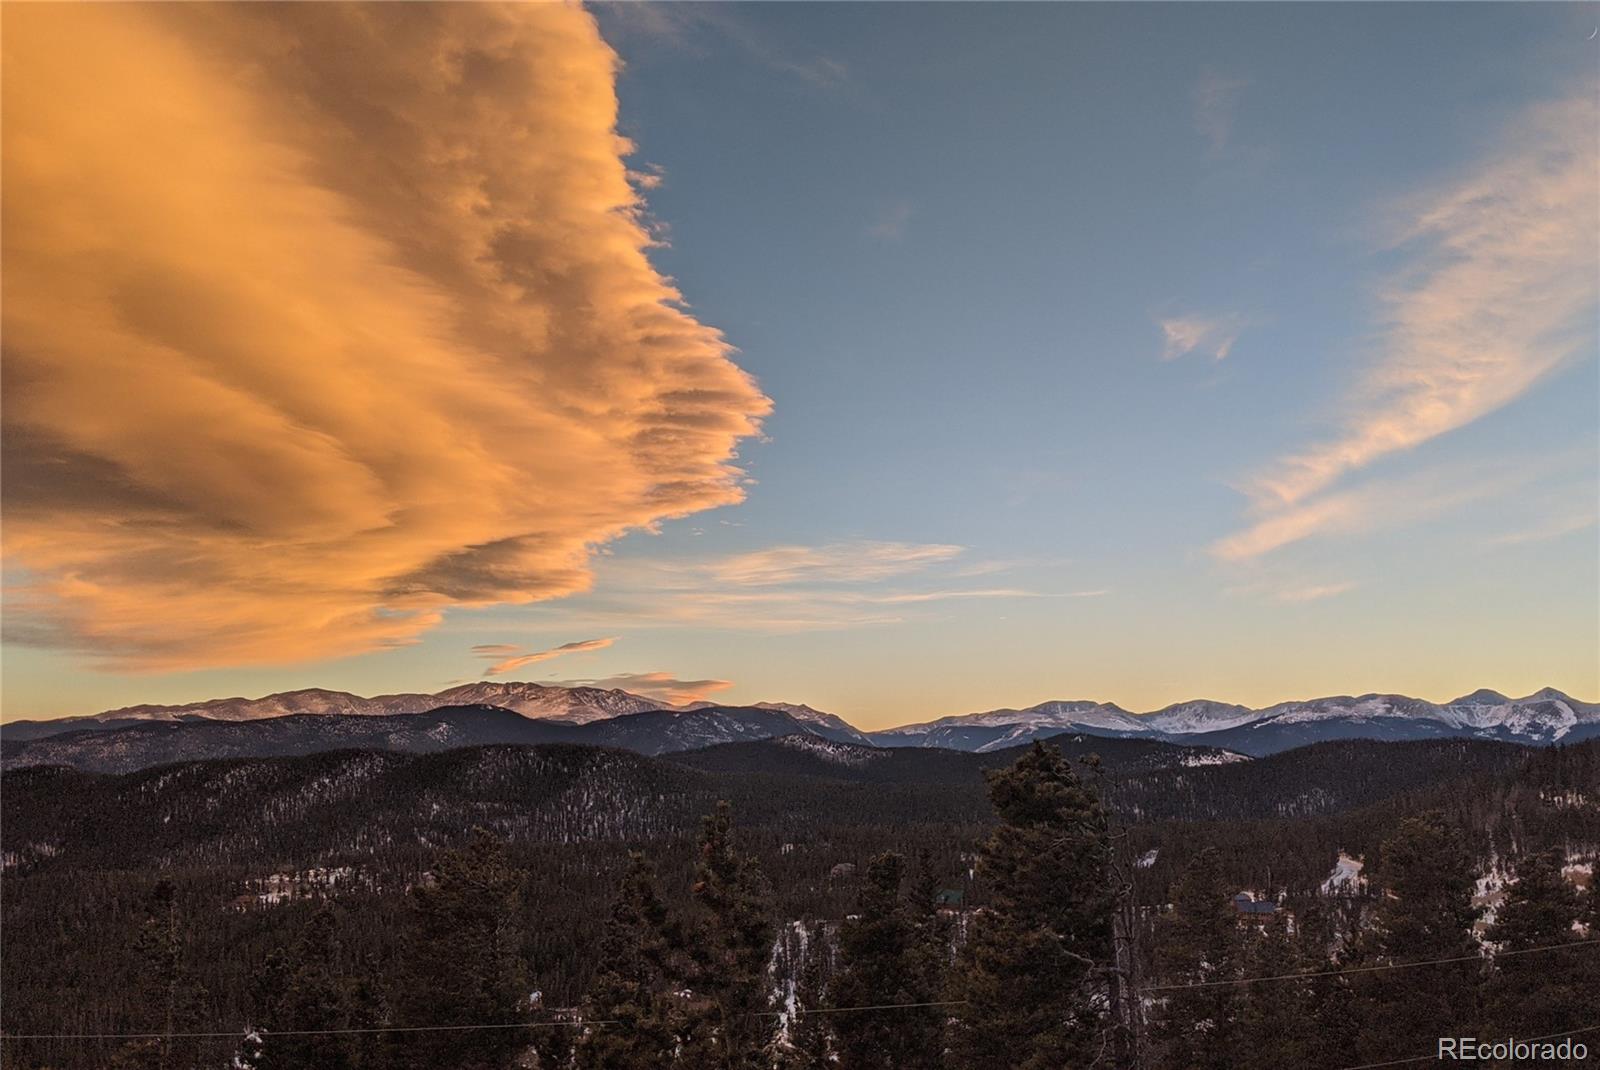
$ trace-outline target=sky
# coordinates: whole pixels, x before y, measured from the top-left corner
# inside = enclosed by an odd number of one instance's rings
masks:
[[[870,728],[1053,699],[1097,699],[1140,712],[1197,696],[1248,704],[1377,690],[1443,701],[1478,688],[1600,697],[1600,117],[1595,70],[1600,4],[908,5],[8,5],[4,8],[3,717],[17,719],[318,686],[377,695],[489,679],[623,687],[665,701],[801,701]]]

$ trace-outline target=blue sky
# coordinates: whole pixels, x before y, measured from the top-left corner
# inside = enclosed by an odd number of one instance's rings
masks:
[[[478,679],[491,657],[608,639],[522,666],[505,678],[599,681],[725,701],[802,700],[870,727],[1052,698],[1096,698],[1141,711],[1197,695],[1252,704],[1327,693],[1400,691],[1440,700],[1484,686],[1519,695],[1545,685],[1600,697],[1599,388],[1595,323],[1595,5],[788,5],[595,8],[601,35],[620,56],[618,130],[636,145],[627,165],[645,180],[655,266],[676,283],[693,317],[722,331],[773,406],[760,435],[739,447],[747,497],[597,547],[590,591],[524,605],[450,609],[412,645],[330,660],[151,672],[108,671],[83,651],[7,645],[7,718],[318,685],[374,694]],[[1581,245],[1545,233],[1548,211],[1568,220]]]

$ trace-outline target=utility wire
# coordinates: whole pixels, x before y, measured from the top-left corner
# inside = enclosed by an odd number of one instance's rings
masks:
[[[524,1029],[576,1025],[613,1025],[622,1024],[619,1020],[569,1021],[556,1020],[543,1022],[499,1023],[420,1026],[388,1026],[285,1030],[250,1029],[219,1032],[124,1033],[70,1033],[0,1034],[0,1039],[88,1039],[109,1040],[238,1038],[256,1034],[265,1037],[300,1036],[340,1034],[361,1034]]]
[[[294,1036],[390,1033],[452,1032],[581,1026],[585,1027],[621,1025],[621,1020],[573,1020],[534,1022],[494,1023],[447,1025],[352,1027],[300,1030],[260,1030],[262,1036]],[[1370,966],[1170,985],[1143,986],[1139,991],[1162,991],[1301,979],[1409,968],[1428,965],[1485,960],[1483,955],[1469,955]],[[226,1038],[248,1036],[253,1030],[157,1033],[0,1033],[0,1040],[101,1040]],[[966,1005],[965,1000],[797,1009],[796,1016],[911,1009]],[[1598,938],[1497,953],[1493,958],[1600,945]],[[1419,1061],[1436,1056],[1426,1056],[1345,1069],[1360,1070]],[[791,1012],[784,1011],[754,1012],[757,1017],[782,1017]],[[581,1008],[549,1008],[544,1013],[577,1013]],[[1551,1035],[1557,1037],[1600,1030],[1600,1025],[1571,1033]],[[1552,1038],[1538,1037],[1526,1040],[1530,1043]]]
[[[825,1007],[810,1009],[799,1008],[795,1012],[797,1016],[805,1016],[849,1012],[938,1007],[967,1005],[967,1000],[951,1000],[914,1003],[869,1005],[846,1007]],[[767,1017],[782,1017],[790,1012],[784,1011],[778,1012],[760,1012],[758,1016]]]
[[[1163,985],[1143,986],[1140,991],[1164,991],[1302,979],[1402,969],[1428,965],[1473,961],[1492,961],[1504,957],[1600,945],[1600,938],[1509,951],[1501,951],[1488,956],[1477,954],[1416,961],[1330,969],[1319,971]]]
[[[1387,1061],[1362,1064],[1341,1068],[1341,1070],[1376,1070],[1376,1068],[1396,1066],[1427,1061],[1437,1061],[1441,1056],[1436,1052],[1426,1055]],[[1600,1030],[1600,1024],[1575,1030],[1529,1038],[1506,1038],[1515,1042],[1530,1044],[1572,1037]]]
[[[621,1025],[621,1020],[596,1020],[576,1019],[539,1022],[446,1025],[354,1027],[298,1030],[238,1030],[223,1032],[126,1033],[0,1033],[0,1039],[87,1039],[110,1040],[235,1038],[258,1032],[264,1037],[273,1037],[348,1034],[399,1033],[518,1029],[563,1026],[583,1027]],[[968,1001],[947,1001],[820,1008],[796,1011],[797,1016],[865,1011],[877,1011],[963,1005]],[[788,1011],[755,1012],[758,1017],[784,1017]],[[579,1008],[549,1008],[544,1013],[576,1013]]]

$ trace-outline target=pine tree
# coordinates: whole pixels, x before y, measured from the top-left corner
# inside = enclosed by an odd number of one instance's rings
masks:
[[[789,1023],[787,1046],[779,1053],[778,1066],[783,1070],[829,1070],[834,1064],[833,1031],[827,1014],[809,1013],[825,1008],[830,997],[833,969],[826,925],[814,920],[809,927],[801,930],[802,946],[798,949],[799,967],[795,995],[796,1014]]]
[[[207,994],[189,964],[185,922],[181,915],[175,886],[164,878],[156,883],[147,905],[148,915],[135,943],[135,954],[140,964],[135,983],[136,995],[135,1005],[141,1007],[145,1016],[137,1031],[162,1034],[130,1041],[113,1058],[114,1070],[186,1070],[200,1062],[202,1046],[199,1038],[180,1035],[206,1031]]]
[[[937,1000],[939,973],[932,948],[925,943],[917,919],[900,896],[905,867],[902,856],[888,852],[870,861],[855,916],[844,921],[840,933],[840,970],[833,983],[830,1003],[840,1008],[885,1004],[927,1004]],[[842,1013],[833,1024],[838,1044],[838,1064],[842,1070],[895,1070],[900,1067],[935,1066],[942,1048],[942,1025],[938,1007],[917,1007],[913,1009]]]
[[[1001,823],[979,850],[979,872],[990,888],[991,906],[974,914],[954,975],[953,998],[965,1000],[950,1036],[952,1064],[965,1070],[1047,1070],[1086,1065],[1104,1056],[1108,1048],[1105,980],[1112,961],[1111,931],[1113,900],[1108,884],[1109,838],[1106,816],[1095,793],[1083,784],[1058,749],[1036,742],[1012,767],[988,773],[991,802]]]
[[[1495,957],[1486,997],[1486,1017],[1492,1036],[1546,1036],[1589,1025],[1597,993],[1588,984],[1586,956],[1595,954],[1592,949]],[[1576,890],[1563,878],[1564,852],[1556,849],[1523,858],[1486,938],[1502,950],[1515,952],[1576,942],[1579,938],[1572,925],[1580,919],[1583,905]]]
[[[1357,950],[1364,964],[1378,965],[1453,958],[1464,960],[1414,969],[1369,972],[1350,976],[1354,1012],[1360,1024],[1355,1041],[1362,1059],[1373,1061],[1415,1049],[1419,1041],[1442,1036],[1480,1035],[1479,997],[1482,968],[1472,928],[1479,913],[1472,903],[1474,881],[1471,857],[1460,832],[1437,811],[1401,820],[1394,834],[1381,845],[1378,876],[1383,892],[1371,930],[1362,934]]]
[[[732,834],[731,808],[725,801],[703,819],[692,897],[706,916],[693,947],[698,960],[695,989],[697,1005],[682,1054],[689,1065],[739,1070],[760,1066],[774,1027],[767,967],[775,937],[770,890],[757,862],[736,852]]]
[[[1356,1017],[1349,978],[1341,974],[1334,958],[1338,922],[1334,914],[1320,900],[1311,900],[1302,907],[1296,924],[1296,942],[1299,958],[1309,976],[1305,982],[1306,1020],[1299,1026],[1300,1044],[1308,1070],[1348,1066],[1353,1038],[1360,1027]]]
[[[349,1030],[376,1026],[375,995],[369,982],[349,973],[350,964],[345,962],[339,934],[341,921],[331,905],[324,902],[312,915],[292,949],[272,952],[264,969],[257,994],[259,1053],[252,1061],[253,1070],[356,1070],[364,1065],[377,1065],[363,1053],[372,1047],[370,1035],[343,1032],[313,1033],[317,1030]]]
[[[1308,983],[1296,980],[1274,980],[1238,986],[1236,1058],[1233,1064],[1241,1070],[1279,1070],[1284,1067],[1306,1067],[1313,1057],[1307,1023],[1313,1014]],[[1246,977],[1286,978],[1321,967],[1307,963],[1298,944],[1289,934],[1287,916],[1281,910],[1258,936],[1248,936],[1241,967]]]
[[[409,894],[410,917],[401,952],[402,963],[393,1001],[399,1025],[505,1024],[527,1020],[527,989],[518,955],[521,940],[520,897],[522,874],[509,863],[503,843],[479,828],[464,847],[440,855],[430,879],[419,884]],[[506,1065],[512,1053],[527,1046],[530,1037],[519,1029],[489,1029],[457,1032],[390,1034],[392,1065],[428,1070],[444,1065],[461,1070],[495,1070]]]
[[[1583,928],[1580,937],[1587,941],[1600,940],[1600,872],[1591,872],[1591,879],[1581,901],[1580,917]],[[1578,956],[1578,963],[1576,973],[1580,980],[1583,991],[1593,992],[1600,991],[1600,946],[1589,944],[1586,950],[1564,953]]]
[[[1154,1029],[1162,1065],[1177,1070],[1223,1070],[1232,1066],[1238,1050],[1238,993],[1233,985],[1212,983],[1238,977],[1239,942],[1229,886],[1224,882],[1216,849],[1206,847],[1191,862],[1173,890],[1173,912],[1161,920],[1156,939],[1156,958],[1163,985],[1194,985],[1202,987],[1168,989],[1159,993],[1163,1003]]]
[[[684,986],[682,935],[656,892],[654,868],[639,854],[635,852],[621,881],[601,945],[601,963],[585,1003],[585,1019],[617,1023],[584,1031],[576,1046],[575,1066],[580,1070],[651,1070],[672,1065],[684,1024],[676,991]]]

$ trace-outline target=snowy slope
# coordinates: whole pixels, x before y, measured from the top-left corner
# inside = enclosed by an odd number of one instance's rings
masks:
[[[874,733],[873,740],[883,746],[916,746],[939,745],[953,737],[952,729],[1003,729],[1001,733],[989,733],[977,749],[995,749],[1028,741],[1042,728],[1108,733],[1148,734],[1137,717],[1112,704],[1087,701],[1050,701],[1020,710],[1005,708],[974,714],[953,716]]]
[[[1131,714],[1109,703],[1054,701],[1023,709],[1006,708],[950,717],[873,733],[872,741],[881,746],[929,746],[981,751],[1000,750],[1065,730],[1105,735],[1129,735],[1264,754],[1326,739],[1372,738],[1401,740],[1460,736],[1540,744],[1600,736],[1600,705],[1582,702],[1549,687],[1518,700],[1484,689],[1443,704],[1397,695],[1337,696],[1281,703],[1262,709],[1205,700],[1182,702],[1148,714]]]
[[[1222,730],[1244,724],[1260,716],[1258,712],[1240,705],[1204,700],[1196,700],[1175,704],[1138,718],[1140,729],[1175,735]]]
[[[56,732],[123,724],[128,722],[204,720],[242,722],[297,715],[380,716],[421,713],[448,706],[483,705],[510,709],[528,718],[561,720],[581,723],[664,708],[664,703],[623,691],[584,687],[571,688],[516,681],[500,682],[485,681],[461,685],[434,694],[404,693],[365,697],[346,692],[312,688],[274,694],[255,699],[233,697],[176,705],[143,705],[120,708],[87,717],[66,718],[46,723],[24,722],[20,724]],[[8,723],[7,732],[13,738],[26,738],[43,732],[15,731]]]

